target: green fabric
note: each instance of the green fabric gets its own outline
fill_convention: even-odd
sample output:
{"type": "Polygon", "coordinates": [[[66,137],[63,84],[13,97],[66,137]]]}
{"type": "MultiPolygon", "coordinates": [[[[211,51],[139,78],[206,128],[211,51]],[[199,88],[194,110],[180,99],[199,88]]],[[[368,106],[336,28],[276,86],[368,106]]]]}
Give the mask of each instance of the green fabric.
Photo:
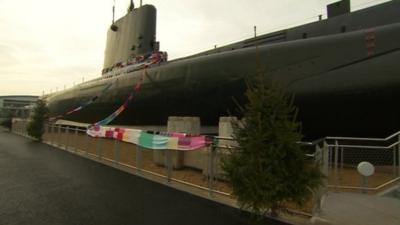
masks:
{"type": "Polygon", "coordinates": [[[154,135],[146,133],[147,132],[142,132],[139,139],[139,145],[146,148],[152,149],[153,145],[153,137],[154,135]]]}

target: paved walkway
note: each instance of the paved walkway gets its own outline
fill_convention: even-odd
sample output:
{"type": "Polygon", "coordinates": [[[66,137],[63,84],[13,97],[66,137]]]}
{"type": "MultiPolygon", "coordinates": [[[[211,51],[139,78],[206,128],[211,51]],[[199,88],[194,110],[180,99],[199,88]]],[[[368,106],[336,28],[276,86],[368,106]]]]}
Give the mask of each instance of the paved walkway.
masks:
{"type": "MultiPolygon", "coordinates": [[[[145,225],[186,225],[197,224],[201,225],[248,224],[248,215],[235,209],[170,188],[89,160],[19,136],[0,130],[0,225],[18,224],[41,225],[89,225],[93,224],[98,225],[126,225],[130,224],[145,225]]],[[[265,224],[283,224],[275,221],[265,221],[265,224]]]]}
{"type": "Polygon", "coordinates": [[[395,198],[368,195],[364,194],[348,193],[329,193],[325,200],[320,217],[327,220],[333,225],[400,225],[400,200],[395,198]]]}

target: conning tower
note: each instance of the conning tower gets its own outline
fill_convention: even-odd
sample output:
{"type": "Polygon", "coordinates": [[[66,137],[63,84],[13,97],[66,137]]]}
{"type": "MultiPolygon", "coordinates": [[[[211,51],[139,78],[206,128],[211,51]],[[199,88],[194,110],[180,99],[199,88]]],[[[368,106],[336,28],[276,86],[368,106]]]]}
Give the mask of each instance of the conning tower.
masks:
{"type": "Polygon", "coordinates": [[[126,15],[113,23],[108,30],[103,68],[106,69],[111,68],[116,65],[125,63],[133,58],[151,53],[159,50],[159,44],[156,40],[156,8],[151,5],[145,5],[135,9],[131,4],[126,15]]]}

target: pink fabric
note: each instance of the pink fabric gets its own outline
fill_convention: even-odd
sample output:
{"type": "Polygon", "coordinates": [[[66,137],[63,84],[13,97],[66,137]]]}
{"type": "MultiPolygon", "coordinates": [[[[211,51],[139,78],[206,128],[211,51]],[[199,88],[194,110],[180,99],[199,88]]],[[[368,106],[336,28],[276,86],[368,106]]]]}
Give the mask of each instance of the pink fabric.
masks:
{"type": "Polygon", "coordinates": [[[208,144],[210,144],[206,141],[206,137],[204,136],[195,136],[191,137],[187,137],[179,138],[178,143],[178,148],[184,150],[191,150],[198,149],[204,147],[208,144]]]}
{"type": "Polygon", "coordinates": [[[187,136],[186,135],[185,133],[172,132],[171,135],[173,137],[183,138],[187,136]]]}
{"type": "Polygon", "coordinates": [[[190,151],[200,149],[212,143],[206,136],[195,135],[197,136],[192,135],[188,136],[188,135],[184,133],[180,133],[176,132],[163,135],[149,134],[140,130],[120,128],[93,126],[87,130],[87,134],[93,137],[103,137],[110,138],[137,144],[148,148],[155,149],[173,149],[177,150],[190,151]],[[144,135],[148,138],[147,139],[151,140],[151,145],[145,146],[139,141],[144,135]]]}
{"type": "Polygon", "coordinates": [[[114,131],[112,129],[108,129],[107,131],[106,129],[105,136],[105,137],[109,138],[113,138],[114,136],[114,131]]]}

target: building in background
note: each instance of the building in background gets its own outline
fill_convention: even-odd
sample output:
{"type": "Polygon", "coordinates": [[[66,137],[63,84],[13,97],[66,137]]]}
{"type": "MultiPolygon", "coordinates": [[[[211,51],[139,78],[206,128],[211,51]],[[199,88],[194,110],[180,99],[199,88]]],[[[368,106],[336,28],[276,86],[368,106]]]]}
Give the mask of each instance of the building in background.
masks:
{"type": "Polygon", "coordinates": [[[13,95],[11,96],[0,96],[0,120],[10,117],[22,118],[26,118],[30,116],[29,115],[33,105],[34,105],[38,98],[38,96],[22,95],[13,95]]]}

